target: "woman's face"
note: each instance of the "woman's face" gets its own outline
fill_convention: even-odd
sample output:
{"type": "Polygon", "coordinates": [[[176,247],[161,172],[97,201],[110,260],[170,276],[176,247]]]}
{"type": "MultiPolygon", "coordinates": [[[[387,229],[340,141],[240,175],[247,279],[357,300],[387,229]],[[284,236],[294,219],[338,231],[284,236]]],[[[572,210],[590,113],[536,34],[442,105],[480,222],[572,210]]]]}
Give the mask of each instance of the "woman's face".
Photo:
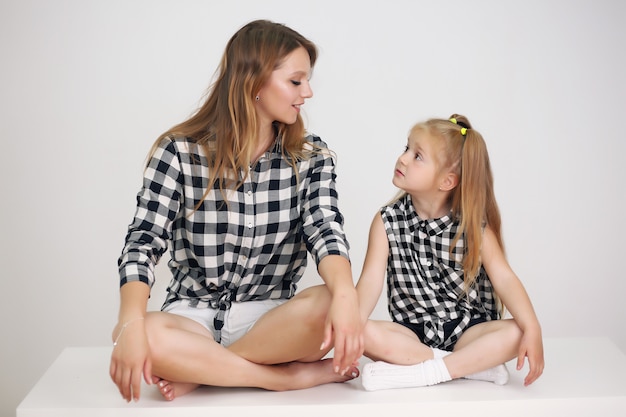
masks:
{"type": "Polygon", "coordinates": [[[273,71],[268,81],[258,93],[259,99],[256,103],[257,112],[262,124],[270,124],[275,121],[287,124],[293,124],[296,120],[305,99],[312,97],[313,93],[309,83],[311,72],[310,58],[307,52],[303,47],[299,47],[286,56],[281,65],[273,71]]]}

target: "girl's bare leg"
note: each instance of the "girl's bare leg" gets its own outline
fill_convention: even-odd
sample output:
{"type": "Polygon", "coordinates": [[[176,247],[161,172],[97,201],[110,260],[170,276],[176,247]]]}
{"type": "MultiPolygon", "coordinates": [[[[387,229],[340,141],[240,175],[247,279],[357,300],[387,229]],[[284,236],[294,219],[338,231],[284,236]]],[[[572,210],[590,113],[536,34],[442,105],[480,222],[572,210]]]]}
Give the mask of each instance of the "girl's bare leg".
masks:
{"type": "Polygon", "coordinates": [[[386,321],[375,321],[369,320],[364,328],[365,344],[365,356],[375,361],[383,361],[396,364],[405,365],[417,364],[429,359],[433,359],[433,352],[431,348],[423,344],[413,332],[404,326],[397,323],[386,321]]]}
{"type": "Polygon", "coordinates": [[[485,370],[506,362],[516,357],[518,348],[522,335],[521,328],[511,319],[489,321],[473,326],[464,333],[455,346],[454,351],[443,359],[452,379],[459,378],[485,370]]]}
{"type": "MultiPolygon", "coordinates": [[[[485,370],[506,362],[516,357],[522,334],[515,321],[507,319],[490,321],[476,325],[465,331],[457,343],[453,352],[445,357],[444,361],[452,378],[460,378],[481,371],[485,370]]],[[[433,352],[431,348],[423,344],[412,331],[396,323],[380,321],[369,321],[365,328],[366,347],[365,355],[375,361],[383,361],[400,365],[409,365],[421,363],[429,359],[433,359],[433,352]]]]}
{"type": "MultiPolygon", "coordinates": [[[[408,337],[404,340],[397,337],[398,332],[391,332],[389,325],[383,339],[388,346],[395,342],[392,337],[403,342],[401,350],[409,354],[405,357],[385,353],[384,361],[366,364],[363,374],[363,386],[367,390],[414,387],[431,385],[457,378],[468,377],[466,378],[486,380],[499,384],[507,383],[508,373],[505,368],[503,377],[496,367],[515,357],[522,337],[522,331],[513,320],[498,320],[479,324],[468,329],[458,341],[453,352],[443,355],[441,351],[435,352],[431,350],[430,357],[437,356],[433,359],[413,361],[410,352],[411,341],[408,337]]],[[[423,350],[423,345],[416,337],[413,346],[414,351],[423,350]]]]}

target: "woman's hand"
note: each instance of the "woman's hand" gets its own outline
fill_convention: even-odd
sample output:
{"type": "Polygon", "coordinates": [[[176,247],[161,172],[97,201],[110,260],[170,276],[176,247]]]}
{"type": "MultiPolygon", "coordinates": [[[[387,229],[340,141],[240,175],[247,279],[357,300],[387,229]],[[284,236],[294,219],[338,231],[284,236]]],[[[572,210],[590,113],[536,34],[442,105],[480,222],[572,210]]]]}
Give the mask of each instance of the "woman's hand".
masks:
{"type": "Polygon", "coordinates": [[[112,338],[114,343],[110,366],[110,375],[113,381],[117,386],[123,398],[129,402],[132,400],[137,401],[140,396],[141,379],[142,375],[147,384],[152,384],[152,375],[150,351],[147,339],[143,317],[138,317],[122,323],[117,324],[113,331],[112,338]]]}
{"type": "Polygon", "coordinates": [[[350,263],[346,258],[338,255],[328,255],[321,260],[318,266],[318,271],[325,282],[331,294],[332,299],[325,323],[324,338],[320,349],[324,350],[330,347],[334,339],[334,348],[333,363],[335,371],[343,375],[358,362],[364,351],[364,339],[362,333],[363,325],[357,292],[352,279],[350,263]]]}
{"type": "Polygon", "coordinates": [[[358,361],[362,355],[364,350],[364,341],[362,333],[363,323],[361,319],[356,292],[353,288],[350,292],[333,294],[333,296],[325,327],[325,335],[322,348],[328,347],[334,336],[334,346],[333,365],[336,372],[343,375],[348,371],[350,367],[358,365],[358,361]]]}

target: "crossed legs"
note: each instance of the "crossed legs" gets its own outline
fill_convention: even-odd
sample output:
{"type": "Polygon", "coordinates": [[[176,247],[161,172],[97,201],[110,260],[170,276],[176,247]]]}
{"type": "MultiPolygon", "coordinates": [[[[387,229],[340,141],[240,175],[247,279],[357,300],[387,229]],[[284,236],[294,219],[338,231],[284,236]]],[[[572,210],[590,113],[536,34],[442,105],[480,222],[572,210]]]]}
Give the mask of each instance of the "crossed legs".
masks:
{"type": "Polygon", "coordinates": [[[479,324],[468,329],[461,337],[451,353],[429,348],[423,344],[413,332],[396,323],[384,322],[369,322],[365,329],[366,348],[365,355],[378,362],[366,365],[363,374],[363,386],[369,390],[430,385],[456,378],[482,379],[503,385],[508,379],[508,372],[502,364],[515,357],[521,340],[522,332],[513,320],[497,320],[479,324]]]}
{"type": "Polygon", "coordinates": [[[318,349],[321,343],[326,312],[330,302],[330,295],[324,286],[310,288],[297,295],[291,300],[263,315],[247,334],[227,348],[215,342],[212,335],[206,328],[190,319],[170,313],[157,312],[149,313],[145,320],[153,362],[153,373],[158,376],[155,381],[164,397],[169,400],[182,395],[202,385],[254,387],[277,391],[306,388],[330,382],[345,382],[358,374],[355,368],[346,377],[335,373],[332,368],[332,360],[319,360],[328,352],[318,349]]]}

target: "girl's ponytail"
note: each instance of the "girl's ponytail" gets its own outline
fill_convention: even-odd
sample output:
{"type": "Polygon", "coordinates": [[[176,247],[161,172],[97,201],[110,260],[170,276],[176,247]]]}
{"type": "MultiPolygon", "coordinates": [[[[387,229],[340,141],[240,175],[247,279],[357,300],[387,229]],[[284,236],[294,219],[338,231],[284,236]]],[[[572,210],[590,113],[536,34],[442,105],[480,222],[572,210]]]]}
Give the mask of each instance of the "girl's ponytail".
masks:
{"type": "Polygon", "coordinates": [[[462,136],[462,148],[460,158],[460,182],[452,197],[452,211],[460,220],[460,233],[463,233],[465,241],[465,250],[463,263],[466,291],[472,286],[479,273],[481,265],[480,253],[484,226],[488,225],[494,233],[501,247],[503,247],[501,232],[501,219],[494,192],[493,179],[487,147],[481,134],[472,127],[469,121],[465,116],[455,114],[450,117],[450,121],[458,126],[456,134],[462,136]]]}

